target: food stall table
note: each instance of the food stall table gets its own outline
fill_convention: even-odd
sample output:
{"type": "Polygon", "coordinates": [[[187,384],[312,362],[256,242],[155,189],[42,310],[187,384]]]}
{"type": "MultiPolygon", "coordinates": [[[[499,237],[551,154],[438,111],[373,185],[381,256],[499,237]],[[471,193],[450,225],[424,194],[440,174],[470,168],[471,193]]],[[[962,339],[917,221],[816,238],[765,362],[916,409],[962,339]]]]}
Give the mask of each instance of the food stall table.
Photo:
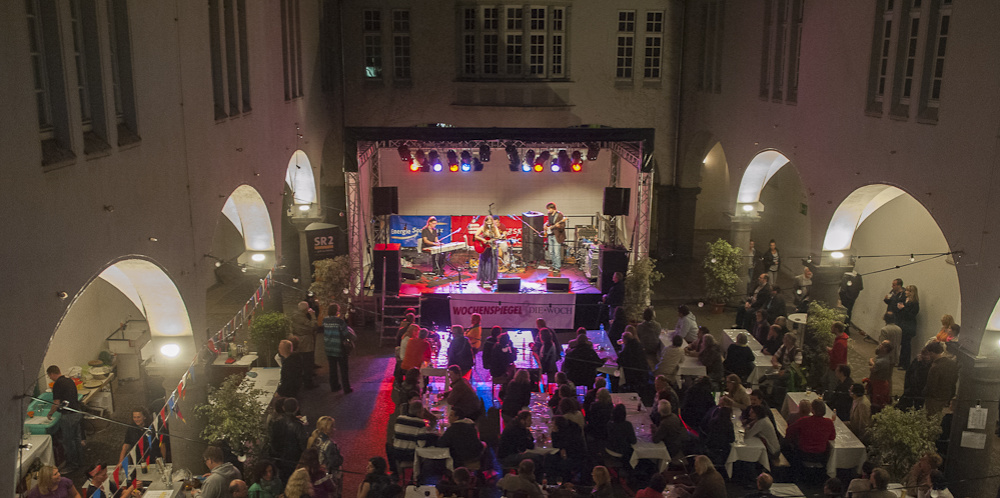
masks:
{"type": "Polygon", "coordinates": [[[26,445],[19,454],[15,463],[15,482],[20,480],[35,461],[39,461],[44,465],[55,465],[52,437],[47,434],[32,434],[23,439],[22,444],[26,445]]]}
{"type": "Polygon", "coordinates": [[[266,409],[269,405],[277,389],[280,378],[280,367],[255,367],[250,370],[244,378],[244,382],[249,383],[249,388],[258,389],[265,391],[257,399],[266,409]]]}
{"type": "MultiPolygon", "coordinates": [[[[839,418],[835,416],[834,423],[836,434],[835,439],[829,443],[830,452],[826,467],[828,476],[835,477],[837,468],[854,469],[860,474],[862,464],[867,458],[866,447],[839,418]]],[[[786,394],[786,399],[781,411],[782,416],[787,419],[788,415],[798,411],[798,403],[803,400],[811,400],[819,398],[816,393],[808,392],[795,392],[786,394]]],[[[827,406],[827,418],[834,412],[827,406]]]]}

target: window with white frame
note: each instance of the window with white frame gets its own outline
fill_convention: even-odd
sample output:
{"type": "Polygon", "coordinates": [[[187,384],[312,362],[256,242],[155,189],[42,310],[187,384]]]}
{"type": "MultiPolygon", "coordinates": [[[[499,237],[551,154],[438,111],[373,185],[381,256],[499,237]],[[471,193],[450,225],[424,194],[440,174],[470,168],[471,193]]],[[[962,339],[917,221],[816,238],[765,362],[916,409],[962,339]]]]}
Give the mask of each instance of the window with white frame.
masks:
{"type": "Polygon", "coordinates": [[[797,99],[798,80],[804,0],[765,0],[764,21],[763,52],[761,66],[761,78],[760,97],[774,102],[795,103],[797,99]]]}
{"type": "Polygon", "coordinates": [[[236,116],[250,111],[249,66],[245,0],[209,0],[209,15],[210,49],[212,69],[213,94],[216,120],[230,116],[236,116]]]}
{"type": "Polygon", "coordinates": [[[383,65],[382,52],[382,28],[381,11],[374,9],[365,9],[363,12],[363,40],[364,62],[364,77],[367,79],[377,80],[382,78],[383,65]]]}
{"type": "Polygon", "coordinates": [[[616,78],[621,80],[632,79],[634,66],[635,17],[635,11],[618,11],[618,23],[616,49],[616,78]]]}
{"type": "Polygon", "coordinates": [[[397,80],[407,80],[411,79],[411,49],[410,26],[410,10],[395,10],[392,12],[393,18],[393,77],[397,80]]]}
{"type": "Polygon", "coordinates": [[[461,66],[459,75],[464,79],[510,79],[521,80],[558,79],[566,77],[566,8],[540,5],[519,5],[491,5],[459,6],[461,29],[459,42],[461,66]]]}
{"type": "Polygon", "coordinates": [[[280,4],[281,16],[282,50],[284,95],[286,101],[301,97],[303,93],[302,70],[301,43],[299,6],[299,0],[282,0],[280,4]]]}
{"type": "Polygon", "coordinates": [[[661,78],[662,51],[663,35],[663,18],[664,14],[662,11],[646,12],[646,22],[643,75],[644,79],[650,79],[655,80],[661,78]]]}

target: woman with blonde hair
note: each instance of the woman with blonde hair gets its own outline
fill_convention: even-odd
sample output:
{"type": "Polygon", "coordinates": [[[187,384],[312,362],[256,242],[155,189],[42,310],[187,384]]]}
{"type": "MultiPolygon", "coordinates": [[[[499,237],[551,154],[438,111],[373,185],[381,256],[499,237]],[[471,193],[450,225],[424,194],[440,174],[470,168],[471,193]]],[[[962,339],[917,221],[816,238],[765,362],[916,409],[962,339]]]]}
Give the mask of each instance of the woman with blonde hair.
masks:
{"type": "Polygon", "coordinates": [[[919,312],[919,305],[918,290],[916,286],[912,285],[905,286],[905,301],[897,304],[896,319],[897,323],[902,331],[902,337],[899,354],[899,368],[905,370],[908,368],[911,358],[911,344],[917,332],[917,315],[919,312]]]}
{"type": "Polygon", "coordinates": [[[80,494],[70,479],[61,476],[59,469],[54,466],[45,465],[39,470],[38,479],[38,484],[29,491],[26,496],[29,498],[80,498],[80,494]]]}
{"type": "Polygon", "coordinates": [[[316,428],[308,440],[307,445],[307,449],[316,449],[318,453],[319,461],[331,475],[339,489],[341,478],[341,469],[344,459],[340,452],[339,447],[332,437],[335,430],[335,418],[328,416],[321,416],[316,423],[316,428]]]}
{"type": "Polygon", "coordinates": [[[591,496],[594,498],[614,498],[614,492],[611,483],[610,473],[605,466],[595,466],[592,471],[592,477],[595,484],[591,496]]]}
{"type": "Polygon", "coordinates": [[[300,467],[293,472],[289,478],[284,491],[285,498],[306,498],[312,496],[313,490],[311,479],[308,471],[305,467],[300,467]]]}
{"type": "Polygon", "coordinates": [[[474,238],[480,245],[484,246],[479,255],[479,260],[477,272],[477,279],[482,287],[491,287],[496,282],[498,274],[497,252],[495,248],[495,241],[501,237],[501,233],[498,225],[495,221],[492,215],[486,215],[484,222],[474,234],[474,238]]]}
{"type": "Polygon", "coordinates": [[[954,317],[950,314],[946,314],[942,316],[941,321],[942,327],[933,340],[940,342],[947,342],[952,340],[951,333],[951,328],[955,323],[954,317]]]}

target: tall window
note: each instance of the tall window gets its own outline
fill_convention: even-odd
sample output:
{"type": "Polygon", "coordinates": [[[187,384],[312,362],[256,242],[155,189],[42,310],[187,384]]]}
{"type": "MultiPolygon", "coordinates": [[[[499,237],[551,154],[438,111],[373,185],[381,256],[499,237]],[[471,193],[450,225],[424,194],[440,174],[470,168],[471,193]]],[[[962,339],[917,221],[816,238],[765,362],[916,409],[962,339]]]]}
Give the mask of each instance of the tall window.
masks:
{"type": "Polygon", "coordinates": [[[373,9],[366,9],[363,13],[363,38],[364,60],[365,78],[370,79],[381,79],[383,67],[382,54],[382,32],[381,11],[373,9]]]}
{"type": "Polygon", "coordinates": [[[213,89],[216,119],[222,119],[228,116],[235,116],[251,110],[250,100],[246,13],[245,0],[209,0],[209,20],[213,89]]]}
{"type": "Polygon", "coordinates": [[[663,34],[663,19],[664,13],[660,11],[646,13],[646,27],[644,61],[644,72],[643,77],[646,79],[660,79],[661,75],[662,50],[663,34]]]}
{"type": "Polygon", "coordinates": [[[763,53],[761,63],[761,78],[760,97],[777,102],[794,103],[797,99],[797,94],[803,12],[803,0],[765,0],[764,18],[763,53]]]}
{"type": "Polygon", "coordinates": [[[139,141],[134,91],[133,86],[130,36],[127,6],[127,0],[106,0],[106,6],[110,51],[109,58],[111,62],[112,74],[112,82],[115,116],[118,135],[117,141],[119,146],[139,141]]]}
{"type": "Polygon", "coordinates": [[[281,0],[282,51],[284,92],[285,100],[287,101],[303,96],[300,19],[299,0],[281,0]]]}
{"type": "Polygon", "coordinates": [[[42,150],[42,166],[53,165],[73,158],[71,135],[68,116],[67,88],[64,83],[64,68],[62,62],[62,44],[58,20],[57,3],[44,0],[25,0],[30,42],[30,54],[34,73],[36,105],[42,150]]]}
{"type": "MultiPolygon", "coordinates": [[[[698,88],[703,91],[717,93],[721,93],[721,55],[723,34],[724,6],[724,0],[708,0],[701,4],[700,20],[704,26],[701,43],[701,49],[698,67],[698,88]]],[[[769,26],[765,25],[764,34],[765,38],[764,45],[768,44],[770,33],[769,26]]],[[[768,51],[764,49],[763,56],[766,62],[768,51]]],[[[766,81],[761,81],[762,87],[769,87],[766,81]]],[[[765,9],[769,9],[769,5],[765,3],[765,9]]],[[[769,22],[769,18],[765,16],[765,22],[769,22]]]]}
{"type": "Polygon", "coordinates": [[[952,0],[879,0],[876,6],[875,16],[876,20],[868,85],[868,99],[865,110],[869,115],[882,116],[887,102],[889,115],[896,119],[909,119],[913,117],[910,109],[916,109],[916,117],[923,122],[936,122],[942,89],[948,37],[952,28],[951,22],[952,0]]]}
{"type": "Polygon", "coordinates": [[[616,78],[621,79],[631,79],[633,76],[634,58],[635,22],[635,11],[618,11],[618,18],[617,42],[616,59],[616,78]]]}
{"type": "Polygon", "coordinates": [[[461,65],[460,74],[464,79],[554,79],[566,77],[565,51],[566,47],[566,7],[527,6],[519,5],[490,5],[462,6],[459,11],[462,27],[459,40],[461,65]]]}
{"type": "Polygon", "coordinates": [[[410,10],[395,10],[392,12],[393,20],[392,28],[393,34],[393,75],[395,80],[409,80],[411,77],[410,10]]]}

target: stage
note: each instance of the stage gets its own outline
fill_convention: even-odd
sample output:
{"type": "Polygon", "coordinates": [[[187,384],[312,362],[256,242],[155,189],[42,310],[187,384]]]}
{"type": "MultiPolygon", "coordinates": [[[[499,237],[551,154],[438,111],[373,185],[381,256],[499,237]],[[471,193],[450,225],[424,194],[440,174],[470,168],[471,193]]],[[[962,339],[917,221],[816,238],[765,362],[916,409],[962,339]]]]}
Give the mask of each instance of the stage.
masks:
{"type": "Polygon", "coordinates": [[[496,325],[506,328],[533,328],[536,317],[545,318],[550,328],[561,330],[570,330],[581,326],[595,328],[601,292],[575,264],[564,263],[559,276],[554,278],[550,269],[542,265],[516,268],[498,274],[498,279],[519,279],[508,283],[511,290],[481,286],[476,278],[476,268],[469,267],[478,262],[478,254],[468,249],[450,252],[443,277],[435,277],[431,272],[431,264],[413,251],[403,251],[403,278],[399,292],[401,296],[420,296],[422,303],[422,323],[469,325],[469,314],[478,313],[483,317],[484,330],[496,325]]]}

